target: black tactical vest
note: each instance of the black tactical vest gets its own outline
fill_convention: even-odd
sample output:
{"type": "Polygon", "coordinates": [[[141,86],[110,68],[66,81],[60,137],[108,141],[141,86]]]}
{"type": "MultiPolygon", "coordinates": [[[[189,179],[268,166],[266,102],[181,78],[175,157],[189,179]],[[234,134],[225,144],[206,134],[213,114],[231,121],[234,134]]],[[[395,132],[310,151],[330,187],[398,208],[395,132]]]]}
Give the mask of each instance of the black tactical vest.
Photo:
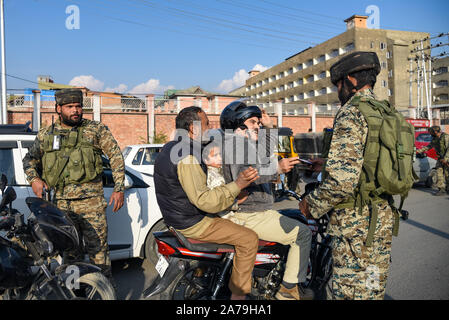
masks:
{"type": "MultiPolygon", "coordinates": [[[[188,228],[199,222],[204,218],[206,213],[197,208],[190,202],[179,181],[177,173],[177,162],[173,163],[170,157],[170,153],[175,146],[185,142],[171,141],[164,146],[158,156],[155,162],[154,173],[154,181],[157,201],[164,220],[167,225],[179,230],[188,228]]],[[[186,150],[190,150],[189,154],[194,155],[200,164],[202,160],[193,153],[191,146],[186,150]]],[[[188,154],[185,155],[179,154],[179,159],[185,158],[188,154]]],[[[190,142],[197,143],[192,141],[190,142]]]]}

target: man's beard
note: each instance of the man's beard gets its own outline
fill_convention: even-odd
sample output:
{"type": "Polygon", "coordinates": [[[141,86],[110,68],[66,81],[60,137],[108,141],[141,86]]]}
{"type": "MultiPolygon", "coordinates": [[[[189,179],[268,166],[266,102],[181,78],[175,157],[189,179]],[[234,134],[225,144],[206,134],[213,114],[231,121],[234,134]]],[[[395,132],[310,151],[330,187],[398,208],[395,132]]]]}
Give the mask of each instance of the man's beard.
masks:
{"type": "Polygon", "coordinates": [[[338,92],[338,96],[342,107],[354,94],[354,92],[352,92],[352,89],[356,88],[354,86],[349,80],[345,79],[343,82],[341,89],[338,92]]]}
{"type": "Polygon", "coordinates": [[[72,120],[71,117],[68,117],[63,114],[61,114],[61,119],[62,123],[63,123],[68,126],[74,127],[78,125],[79,125],[82,120],[82,113],[78,115],[78,120],[72,120]]]}

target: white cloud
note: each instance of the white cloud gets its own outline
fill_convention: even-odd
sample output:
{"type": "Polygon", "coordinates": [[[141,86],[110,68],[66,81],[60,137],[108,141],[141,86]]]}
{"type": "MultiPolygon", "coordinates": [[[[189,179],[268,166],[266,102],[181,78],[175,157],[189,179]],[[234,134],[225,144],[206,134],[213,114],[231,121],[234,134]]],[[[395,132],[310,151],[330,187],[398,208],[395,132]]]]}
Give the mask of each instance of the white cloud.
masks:
{"type": "Polygon", "coordinates": [[[164,86],[160,85],[160,81],[157,79],[149,79],[148,81],[140,84],[136,86],[129,91],[129,93],[135,94],[152,93],[163,93],[165,90],[170,89],[174,89],[174,86],[168,85],[170,86],[164,86]]]}
{"type": "MultiPolygon", "coordinates": [[[[228,92],[245,85],[246,80],[249,78],[248,72],[244,69],[240,69],[239,71],[235,72],[233,77],[230,79],[226,79],[222,81],[221,82],[217,88],[218,91],[223,92],[228,92]]],[[[257,64],[250,70],[257,70],[261,72],[265,71],[266,70],[270,67],[266,67],[259,64],[257,64]]]]}
{"type": "Polygon", "coordinates": [[[71,81],[70,79],[69,85],[86,87],[91,90],[96,91],[102,91],[104,86],[103,82],[97,79],[96,79],[91,75],[81,75],[74,77],[71,81]]]}
{"type": "Polygon", "coordinates": [[[128,86],[124,84],[120,84],[116,87],[112,87],[114,88],[108,87],[104,90],[108,92],[109,92],[126,93],[128,89],[128,86]]]}

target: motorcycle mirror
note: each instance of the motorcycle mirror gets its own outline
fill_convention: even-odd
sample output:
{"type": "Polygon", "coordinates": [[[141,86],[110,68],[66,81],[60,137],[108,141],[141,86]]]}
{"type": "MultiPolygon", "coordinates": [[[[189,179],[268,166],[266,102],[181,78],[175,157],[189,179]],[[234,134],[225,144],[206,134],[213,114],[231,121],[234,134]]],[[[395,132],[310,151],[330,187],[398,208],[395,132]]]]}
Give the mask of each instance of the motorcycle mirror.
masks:
{"type": "Polygon", "coordinates": [[[17,197],[14,188],[10,187],[3,193],[2,199],[0,205],[0,210],[4,209],[7,205],[13,202],[16,198],[17,197]]]}
{"type": "Polygon", "coordinates": [[[1,178],[0,179],[0,189],[2,192],[3,193],[7,185],[7,178],[5,174],[2,174],[1,178]]]}

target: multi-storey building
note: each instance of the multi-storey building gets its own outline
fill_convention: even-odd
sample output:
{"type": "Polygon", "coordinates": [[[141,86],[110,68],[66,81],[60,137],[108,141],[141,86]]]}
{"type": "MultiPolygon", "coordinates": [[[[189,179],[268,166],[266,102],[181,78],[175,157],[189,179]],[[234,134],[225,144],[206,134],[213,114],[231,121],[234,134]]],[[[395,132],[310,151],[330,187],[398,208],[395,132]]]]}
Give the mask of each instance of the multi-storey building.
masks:
{"type": "MultiPolygon", "coordinates": [[[[286,59],[281,63],[263,72],[250,74],[250,78],[246,82],[246,96],[264,107],[270,106],[277,102],[281,102],[292,107],[313,103],[317,106],[329,110],[336,110],[340,104],[336,87],[330,81],[330,67],[343,56],[354,51],[373,51],[377,53],[381,64],[381,70],[374,91],[378,98],[388,100],[398,108],[407,108],[411,105],[416,105],[416,95],[410,95],[409,84],[409,60],[412,56],[411,52],[416,45],[412,41],[428,37],[429,33],[399,31],[376,29],[368,29],[366,23],[368,16],[355,15],[345,20],[348,28],[345,32],[314,47],[310,47],[286,59]]],[[[416,82],[412,89],[416,91],[416,82]]]]}
{"type": "Polygon", "coordinates": [[[440,125],[449,125],[449,57],[445,57],[443,58],[435,59],[432,64],[432,85],[433,107],[439,110],[440,125]]]}

